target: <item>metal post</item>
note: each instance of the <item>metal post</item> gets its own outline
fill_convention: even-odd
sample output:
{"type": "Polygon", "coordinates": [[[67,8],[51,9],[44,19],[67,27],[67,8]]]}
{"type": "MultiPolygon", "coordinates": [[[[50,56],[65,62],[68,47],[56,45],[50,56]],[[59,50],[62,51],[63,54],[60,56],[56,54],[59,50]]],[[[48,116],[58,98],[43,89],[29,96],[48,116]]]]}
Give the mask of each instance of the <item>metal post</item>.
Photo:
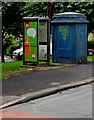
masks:
{"type": "MultiPolygon", "coordinates": [[[[1,32],[0,33],[1,38],[0,39],[1,39],[0,42],[1,40],[0,45],[1,45],[0,50],[1,62],[5,62],[4,57],[4,51],[3,40],[3,36],[2,27],[0,29],[1,32]]],[[[2,13],[2,9],[0,9],[0,26],[2,26],[2,13]]],[[[0,2],[0,8],[2,6],[2,2],[0,2]]]]}

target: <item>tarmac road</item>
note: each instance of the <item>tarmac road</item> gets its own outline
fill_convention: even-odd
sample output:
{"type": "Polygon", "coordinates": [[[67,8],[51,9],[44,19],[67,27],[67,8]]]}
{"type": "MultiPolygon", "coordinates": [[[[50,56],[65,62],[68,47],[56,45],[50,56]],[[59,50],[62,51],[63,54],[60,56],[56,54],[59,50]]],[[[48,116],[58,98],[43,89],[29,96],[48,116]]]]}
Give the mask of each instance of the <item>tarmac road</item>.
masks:
{"type": "Polygon", "coordinates": [[[48,88],[54,87],[59,85],[63,85],[64,84],[73,82],[86,79],[90,77],[92,77],[92,63],[89,63],[85,64],[81,64],[71,67],[64,67],[56,69],[53,69],[45,71],[32,71],[26,72],[22,74],[18,75],[14,75],[9,78],[8,79],[3,81],[2,84],[2,92],[3,98],[2,102],[4,103],[8,101],[12,100],[20,96],[21,95],[32,92],[42,90],[48,88]]]}

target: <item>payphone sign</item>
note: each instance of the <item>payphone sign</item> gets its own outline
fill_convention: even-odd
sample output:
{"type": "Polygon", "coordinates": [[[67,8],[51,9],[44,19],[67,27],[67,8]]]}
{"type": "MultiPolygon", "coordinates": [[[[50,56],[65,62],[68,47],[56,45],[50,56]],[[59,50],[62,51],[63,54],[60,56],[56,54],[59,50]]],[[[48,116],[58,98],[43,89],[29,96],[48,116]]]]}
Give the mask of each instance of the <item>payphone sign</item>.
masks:
{"type": "Polygon", "coordinates": [[[24,60],[30,62],[37,62],[37,58],[38,60],[37,55],[38,54],[37,51],[38,47],[37,40],[38,39],[37,36],[37,28],[38,30],[37,26],[37,22],[35,21],[31,21],[29,22],[24,22],[24,60]]]}

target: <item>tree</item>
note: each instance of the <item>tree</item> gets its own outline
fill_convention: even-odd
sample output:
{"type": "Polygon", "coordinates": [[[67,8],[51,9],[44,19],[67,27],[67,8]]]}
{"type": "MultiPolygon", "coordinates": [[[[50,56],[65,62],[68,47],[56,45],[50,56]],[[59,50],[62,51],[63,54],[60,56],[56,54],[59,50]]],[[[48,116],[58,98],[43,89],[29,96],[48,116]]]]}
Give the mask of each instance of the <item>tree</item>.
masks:
{"type": "Polygon", "coordinates": [[[52,13],[51,6],[51,2],[48,2],[47,5],[47,15],[49,18],[50,20],[52,18],[52,14],[51,11],[52,13]]]}
{"type": "Polygon", "coordinates": [[[16,36],[21,34],[19,33],[21,32],[22,34],[21,30],[22,32],[22,17],[24,16],[21,16],[22,11],[21,10],[22,7],[25,6],[26,3],[22,2],[23,3],[9,2],[4,2],[6,3],[2,3],[2,16],[3,22],[2,20],[3,29],[3,33],[7,32],[8,34],[12,34],[16,36]]]}
{"type": "Polygon", "coordinates": [[[88,29],[89,34],[90,32],[94,33],[94,2],[74,2],[76,3],[72,3],[74,8],[75,12],[80,12],[84,14],[85,15],[86,15],[88,22],[89,20],[88,29]]]}
{"type": "MultiPolygon", "coordinates": [[[[5,31],[9,34],[14,34],[12,35],[19,36],[21,32],[22,35],[22,33],[23,24],[22,17],[26,17],[31,16],[31,17],[36,16],[44,17],[47,16],[47,3],[45,2],[6,2],[2,4],[3,8],[2,6],[3,14],[2,13],[3,17],[3,31],[5,31]]],[[[52,16],[56,13],[64,12],[67,11],[67,5],[70,4],[73,6],[74,10],[74,12],[78,12],[82,13],[86,15],[88,20],[89,20],[88,28],[89,32],[94,32],[94,8],[93,10],[94,6],[94,2],[69,2],[71,3],[67,2],[52,2],[50,6],[51,11],[49,12],[51,12],[51,16],[52,16]]]]}

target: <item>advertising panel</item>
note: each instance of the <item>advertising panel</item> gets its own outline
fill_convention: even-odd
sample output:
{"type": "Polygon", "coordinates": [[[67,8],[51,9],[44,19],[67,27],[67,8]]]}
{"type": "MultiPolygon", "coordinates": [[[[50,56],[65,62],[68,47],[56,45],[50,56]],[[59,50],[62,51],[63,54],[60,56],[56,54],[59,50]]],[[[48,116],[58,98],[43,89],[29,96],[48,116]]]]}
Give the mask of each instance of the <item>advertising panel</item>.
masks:
{"type": "Polygon", "coordinates": [[[38,34],[37,30],[38,32],[38,26],[37,21],[30,21],[26,20],[28,21],[24,21],[24,61],[29,62],[38,62],[38,35],[36,34],[38,34]]]}

